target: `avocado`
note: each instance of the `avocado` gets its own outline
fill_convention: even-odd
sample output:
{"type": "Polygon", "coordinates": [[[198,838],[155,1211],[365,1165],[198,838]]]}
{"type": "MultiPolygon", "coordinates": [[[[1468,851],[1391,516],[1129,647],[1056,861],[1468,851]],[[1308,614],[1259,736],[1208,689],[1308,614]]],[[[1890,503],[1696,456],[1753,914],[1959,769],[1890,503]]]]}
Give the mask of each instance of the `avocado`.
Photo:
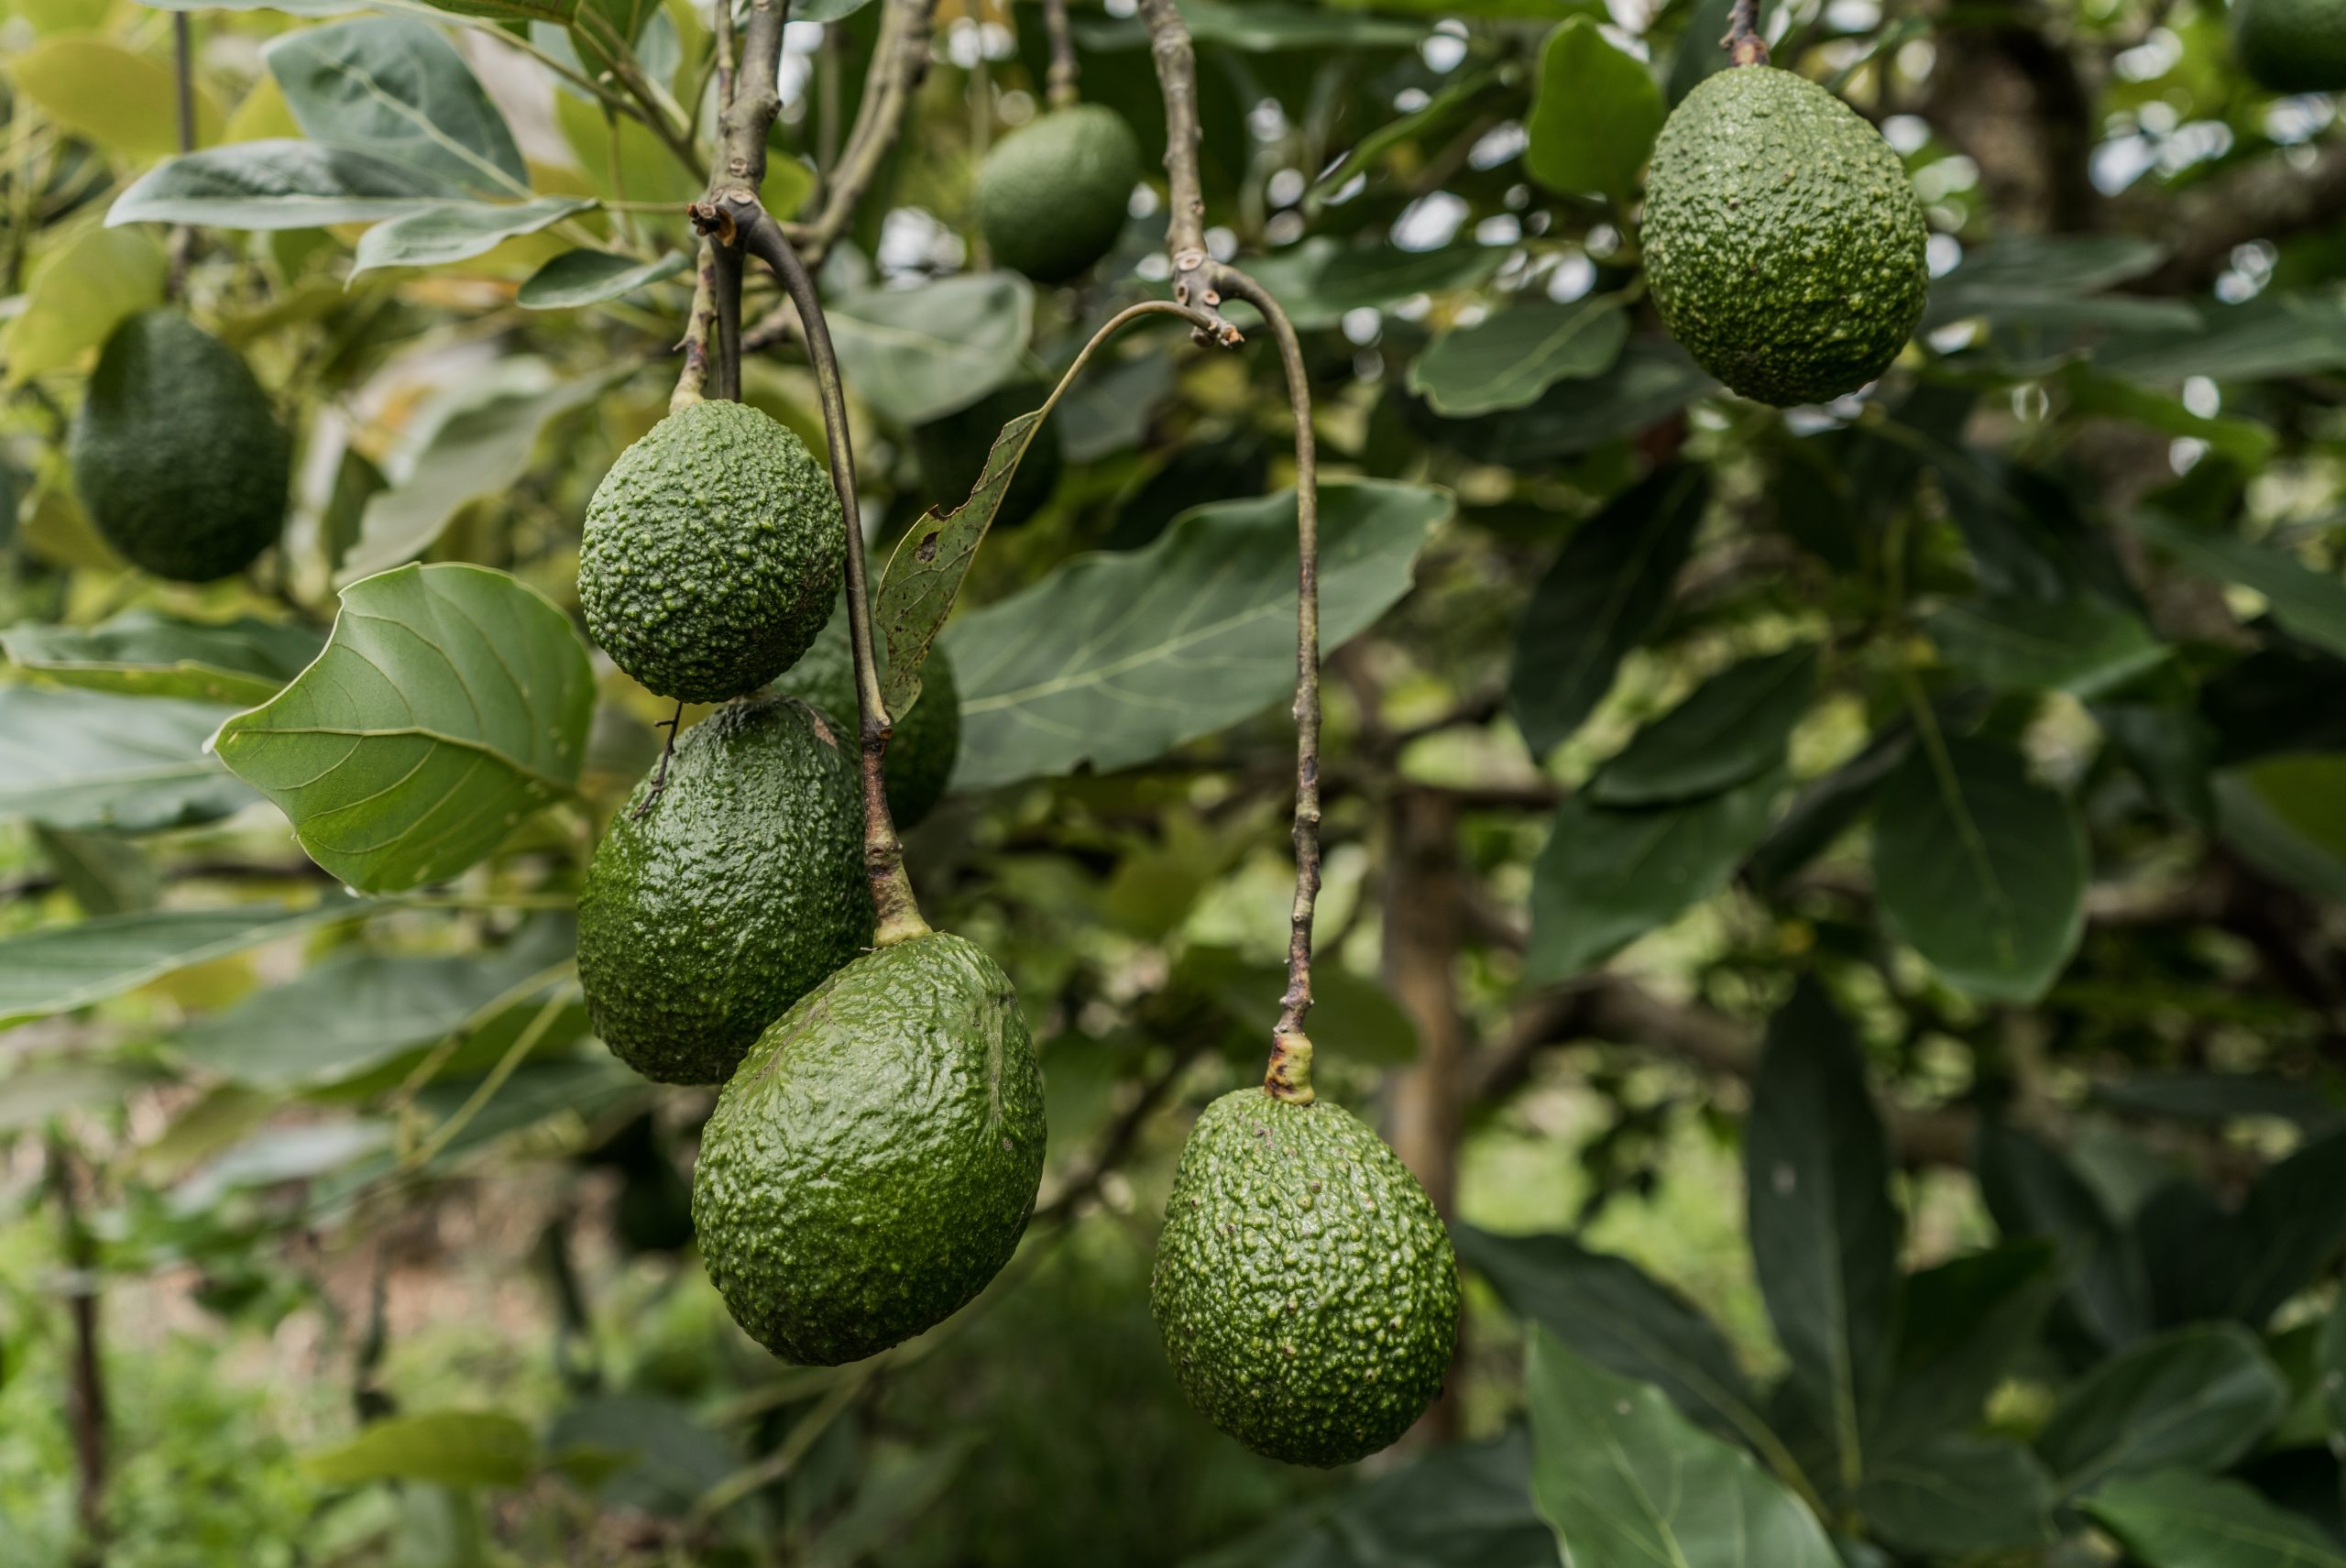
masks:
{"type": "Polygon", "coordinates": [[[1759,64],[1722,70],[1697,84],[1668,116],[1651,159],[1644,222],[1644,264],[1653,297],[1670,331],[1704,367],[1738,393],[1778,407],[1821,401],[1855,390],[1877,378],[1899,354],[1921,318],[1928,285],[1924,211],[1897,156],[1876,130],[1832,93],[1792,72],[1759,64]]]}
{"type": "Polygon", "coordinates": [[[130,563],[155,576],[195,583],[241,571],[279,537],[288,500],[292,446],[258,383],[237,353],[175,313],[158,309],[135,313],[117,325],[105,343],[68,442],[75,489],[98,532],[130,563]]]}
{"type": "Polygon", "coordinates": [[[1253,1086],[1223,1095],[1205,1109],[1180,1156],[1159,1241],[1150,1301],[1168,1356],[1191,1403],[1221,1430],[1256,1452],[1286,1463],[1326,1467],[1349,1463],[1389,1446],[1439,1395],[1455,1346],[1461,1295],[1454,1253],[1442,1219],[1418,1181],[1384,1141],[1349,1113],[1322,1100],[1299,1104],[1253,1086]]]}
{"type": "MultiPolygon", "coordinates": [[[[926,817],[943,795],[957,761],[960,727],[959,699],[952,665],[941,643],[933,644],[921,668],[922,690],[915,707],[894,724],[882,768],[890,813],[899,828],[910,828],[926,817]]],[[[841,607],[800,661],[775,682],[772,689],[802,698],[831,719],[833,729],[852,748],[861,728],[848,621],[841,607]]],[[[883,678],[889,665],[875,626],[875,655],[883,678]]]]}
{"type": "Polygon", "coordinates": [[[1044,283],[1061,283],[1089,269],[1112,249],[1124,228],[1132,193],[1141,176],[1138,138],[1122,116],[1102,105],[1085,104],[1048,112],[992,147],[976,174],[974,199],[980,227],[995,261],[1044,283]]]}
{"type": "Polygon", "coordinates": [[[729,704],[689,730],[677,744],[663,783],[647,776],[610,824],[592,856],[578,901],[578,967],[593,1027],[620,1059],[658,1082],[708,1083],[725,1080],[766,1026],[872,940],[875,914],[864,869],[860,773],[853,741],[799,700],[764,696],[729,704]]]}
{"type": "Polygon", "coordinates": [[[2232,8],[2231,27],[2235,50],[2244,71],[2262,86],[2279,93],[2329,92],[2346,88],[2346,0],[2238,0],[2232,8]]]}
{"type": "Polygon", "coordinates": [[[686,701],[719,701],[758,689],[790,666],[812,644],[840,589],[845,547],[839,499],[827,473],[797,435],[758,410],[729,400],[707,400],[672,412],[620,455],[588,503],[577,585],[590,631],[624,670],[654,693],[686,701]]]}
{"type": "MultiPolygon", "coordinates": [[[[1038,381],[1023,381],[986,394],[973,404],[913,430],[913,446],[920,467],[923,490],[933,507],[947,514],[964,505],[977,484],[994,442],[1010,421],[1042,407],[1052,389],[1038,381]]],[[[1058,427],[1047,419],[1030,440],[990,526],[1012,529],[1028,521],[1053,497],[1064,466],[1058,427]]]]}
{"type": "Polygon", "coordinates": [[[877,948],[830,976],[765,1031],[723,1091],[703,1133],[695,1176],[693,1209],[705,1266],[738,1324],[778,1356],[801,1365],[837,1365],[873,1354],[932,1327],[970,1301],[1012,1256],[1032,1210],[1044,1158],[1046,1130],[1041,1076],[1011,981],[981,947],[957,936],[931,932],[877,948]]]}

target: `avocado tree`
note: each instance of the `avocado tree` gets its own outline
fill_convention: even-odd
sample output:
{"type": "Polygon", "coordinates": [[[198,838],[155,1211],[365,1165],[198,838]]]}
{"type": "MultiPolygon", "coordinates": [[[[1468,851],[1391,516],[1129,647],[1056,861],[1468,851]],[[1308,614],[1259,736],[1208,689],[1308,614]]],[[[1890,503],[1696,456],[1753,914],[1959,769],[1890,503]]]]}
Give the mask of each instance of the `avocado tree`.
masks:
{"type": "Polygon", "coordinates": [[[1329,1563],[2346,1567],[2346,1139],[2339,1045],[2346,1022],[2346,588],[2339,558],[2346,204],[2338,0],[1882,7],[1868,0],[13,0],[0,27],[0,1559],[36,1564],[1329,1563]]]}

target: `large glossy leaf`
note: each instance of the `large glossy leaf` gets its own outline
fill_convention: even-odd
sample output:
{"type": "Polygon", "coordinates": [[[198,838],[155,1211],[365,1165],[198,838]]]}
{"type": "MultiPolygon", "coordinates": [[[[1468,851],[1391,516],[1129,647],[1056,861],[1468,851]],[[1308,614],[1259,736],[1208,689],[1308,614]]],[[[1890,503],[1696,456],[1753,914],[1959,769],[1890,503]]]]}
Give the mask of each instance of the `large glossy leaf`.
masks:
{"type": "Polygon", "coordinates": [[[1634,806],[1694,798],[1739,784],[1783,762],[1792,732],[1809,709],[1816,688],[1816,649],[1811,644],[1736,663],[1708,680],[1680,705],[1641,728],[1627,747],[1601,766],[1585,787],[1590,797],[1607,806],[1634,806]]]}
{"type": "Polygon", "coordinates": [[[2035,1343],[2041,1322],[2066,1283],[2056,1246],[2044,1240],[2027,1240],[1961,1255],[1906,1277],[1890,1381],[1868,1436],[1869,1451],[1877,1456],[1914,1453],[1950,1431],[1966,1431],[1978,1423],[1990,1395],[2035,1343]]]}
{"type": "Polygon", "coordinates": [[[336,953],[289,981],[262,990],[179,1031],[172,1048],[195,1065],[257,1087],[288,1089],[341,1080],[417,1047],[438,1041],[543,992],[559,979],[576,944],[569,922],[548,920],[495,952],[418,957],[355,947],[336,953]]]}
{"type": "Polygon", "coordinates": [[[60,828],[134,833],[159,831],[215,821],[254,802],[252,793],[203,752],[204,740],[231,710],[215,704],[21,686],[0,687],[0,817],[25,817],[60,828]]]}
{"type": "Polygon", "coordinates": [[[2027,1449],[2013,1442],[1949,1433],[1927,1444],[1869,1465],[1856,1497],[1871,1533],[1911,1552],[1967,1557],[1984,1552],[2013,1551],[2042,1543],[2051,1538],[2052,1486],[2043,1465],[2027,1449]]]}
{"type": "Polygon", "coordinates": [[[495,248],[508,238],[537,232],[595,203],[585,197],[544,197],[516,203],[461,203],[428,208],[378,225],[362,236],[356,250],[352,274],[393,266],[428,267],[474,258],[495,248]]]}
{"type": "Polygon", "coordinates": [[[691,264],[682,253],[669,250],[652,262],[640,262],[632,257],[580,248],[554,257],[521,285],[516,301],[526,309],[540,310],[572,308],[619,298],[684,271],[691,264]]]}
{"type": "Polygon", "coordinates": [[[389,571],[345,588],[329,646],[312,667],[269,703],[224,723],[214,744],[225,763],[284,809],[310,856],[350,886],[373,891],[405,888],[455,875],[494,850],[523,817],[574,788],[582,764],[594,699],[586,651],[565,616],[536,592],[504,574],[470,565],[437,565],[389,571]]]}
{"type": "Polygon", "coordinates": [[[203,150],[165,161],[132,183],[107,211],[108,226],[138,222],[184,224],[256,231],[298,229],[394,217],[461,197],[464,192],[443,178],[361,148],[325,146],[307,140],[255,140],[203,150]]]}
{"type": "Polygon", "coordinates": [[[6,364],[0,383],[14,388],[40,374],[67,367],[103,345],[119,321],[161,301],[166,270],[164,251],[148,233],[90,227],[43,256],[21,308],[0,336],[0,356],[6,364]]]}
{"type": "Polygon", "coordinates": [[[1695,1306],[1622,1257],[1589,1251],[1564,1234],[1500,1235],[1461,1223],[1453,1232],[1462,1262],[1487,1278],[1512,1313],[1551,1332],[1576,1354],[1617,1375],[1656,1386],[1693,1420],[1716,1431],[1762,1450],[1776,1442],[1758,1410],[1753,1392],[1723,1333],[1695,1306]]]}
{"type": "Polygon", "coordinates": [[[2346,657],[2346,588],[2334,575],[2316,572],[2286,552],[2250,542],[2228,531],[2200,528],[2152,510],[2136,510],[2123,518],[2130,527],[2195,572],[2252,588],[2264,598],[2275,619],[2293,634],[2331,652],[2346,657]]]}
{"type": "Polygon", "coordinates": [[[1744,872],[1757,888],[1774,891],[1859,821],[1877,800],[1885,779],[1902,762],[1913,741],[1912,731],[1900,725],[1874,736],[1856,757],[1804,786],[1751,856],[1744,872]]]}
{"type": "Polygon", "coordinates": [[[1780,767],[1708,798],[1662,806],[1619,807],[1598,806],[1584,793],[1568,797],[1557,810],[1546,846],[1533,868],[1530,938],[1525,959],[1525,980],[1535,984],[1571,979],[1726,885],[1737,867],[1765,834],[1773,803],[1789,782],[1780,767]]]}
{"type": "Polygon", "coordinates": [[[1595,378],[1556,382],[1529,407],[1465,420],[1448,420],[1413,401],[1404,408],[1424,438],[1478,462],[1515,467],[1532,466],[1580,454],[1640,432],[1667,418],[1716,385],[1683,350],[1666,340],[1633,339],[1609,371],[1595,378]]]}
{"type": "MultiPolygon", "coordinates": [[[[167,49],[160,55],[137,53],[100,38],[79,33],[50,36],[7,58],[8,73],[24,97],[47,119],[115,152],[135,159],[153,158],[179,151],[175,82],[167,49]]],[[[218,108],[199,82],[195,88],[196,145],[217,140],[222,122],[218,108]]]]}
{"type": "Polygon", "coordinates": [[[2346,1244],[2346,1133],[2335,1133],[2308,1144],[2262,1173],[2250,1190],[2236,1224],[2241,1272],[2231,1295],[2231,1310],[2253,1327],[2261,1327],[2293,1297],[2324,1273],[2346,1244]]]}
{"type": "Polygon", "coordinates": [[[358,148],[472,191],[510,197],[528,193],[528,172],[503,117],[442,31],[411,16],[377,16],[282,33],[265,48],[263,56],[308,138],[331,146],[358,148]]]}
{"type": "Polygon", "coordinates": [[[430,1482],[455,1486],[510,1486],[526,1480],[534,1463],[535,1443],[528,1428],[510,1416],[488,1412],[438,1411],[387,1419],[370,1425],[347,1443],[304,1457],[302,1466],[317,1480],[334,1486],[392,1479],[430,1482]]]}
{"type": "Polygon", "coordinates": [[[181,969],[244,950],[268,940],[364,914],[368,906],[334,894],[305,909],[258,904],[214,910],[177,910],[114,916],[49,927],[0,941],[0,1025],[86,1006],[181,969]]]}
{"type": "Polygon", "coordinates": [[[51,684],[137,696],[184,698],[202,702],[247,705],[266,700],[315,657],[324,640],[306,628],[246,617],[217,623],[190,621],[151,611],[133,610],[90,629],[29,624],[0,631],[0,644],[11,663],[51,684]]]}
{"type": "Polygon", "coordinates": [[[1553,190],[1571,192],[1598,192],[1625,203],[1633,193],[1667,111],[1661,89],[1646,65],[1617,49],[1587,16],[1564,19],[1545,42],[1527,128],[1526,167],[1533,179],[1553,190]]]}
{"type": "Polygon", "coordinates": [[[951,277],[909,289],[870,289],[828,302],[825,308],[844,379],[856,395],[892,421],[906,425],[925,423],[969,405],[1018,373],[1032,327],[1033,290],[1024,280],[1004,271],[951,277]]]}
{"type": "Polygon", "coordinates": [[[357,539],[345,557],[336,580],[343,585],[401,564],[430,547],[465,505],[506,492],[527,473],[542,435],[552,421],[595,400],[626,371],[547,384],[543,375],[512,374],[510,379],[448,396],[431,418],[411,433],[397,463],[392,485],[367,500],[357,539]]]}
{"type": "Polygon", "coordinates": [[[1562,304],[1543,301],[1516,305],[1436,338],[1411,365],[1408,385],[1442,416],[1457,418],[1529,406],[1557,381],[1599,376],[1617,360],[1628,334],[1628,319],[1619,298],[1606,294],[1562,304]]]}
{"type": "Polygon", "coordinates": [[[2286,1404],[2286,1387],[2253,1336],[2235,1324],[2193,1326],[2136,1345],[2097,1365],[2065,1398],[2037,1439],[2037,1451],[2055,1475],[2064,1496],[2091,1492],[2113,1476],[2171,1469],[2214,1473],[2237,1461],[2279,1419],[2286,1404]]]}
{"type": "Polygon", "coordinates": [[[1769,1312],[1792,1368],[1793,1387],[1829,1434],[1844,1485],[1854,1485],[1865,1470],[1864,1432],[1890,1368],[1897,1303],[1902,1220],[1890,1194],[1887,1143],[1854,1035],[1815,981],[1804,980],[1770,1021],[1745,1135],[1746,1189],[1754,1265],[1769,1312]]]}
{"type": "Polygon", "coordinates": [[[1796,1496],[1760,1468],[1749,1455],[1703,1431],[1677,1411],[1657,1388],[1621,1378],[1580,1357],[1543,1329],[1535,1328],[1526,1380],[1534,1446],[1532,1492],[1571,1568],[1836,1568],[1837,1559],[1820,1525],[1796,1496]]]}
{"type": "MultiPolygon", "coordinates": [[[[1086,763],[1102,773],[1150,760],[1173,746],[1253,717],[1290,691],[1294,676],[1294,493],[1193,509],[1144,550],[1077,557],[1024,591],[964,616],[946,634],[962,695],[963,729],[955,787],[967,790],[1070,772],[1086,763]]],[[[1408,589],[1418,550],[1453,507],[1447,491],[1382,482],[1342,482],[1321,487],[1321,595],[1323,650],[1332,651],[1371,624],[1408,589]]]]}
{"type": "Polygon", "coordinates": [[[1933,280],[1924,324],[1926,329],[1973,317],[2065,324],[2067,319],[2052,313],[2073,308],[2080,301],[2150,272],[2164,259],[2165,248],[2154,241],[2130,236],[2045,236],[2013,235],[1967,251],[1958,266],[1943,278],[1933,280]]]}
{"type": "Polygon", "coordinates": [[[1666,610],[1676,573],[1686,558],[1709,497],[1707,471],[1697,464],[1668,465],[1622,494],[1581,525],[1533,591],[1517,635],[1509,683],[1509,705],[1534,751],[1544,755],[1577,729],[1610,688],[1621,658],[1653,630],[1666,610]]]}
{"type": "Polygon", "coordinates": [[[2109,342],[2097,350],[2094,363],[2103,372],[2149,383],[2167,384],[2198,374],[2221,381],[2253,380],[2346,366],[2346,305],[2327,293],[2274,289],[2245,304],[2205,310],[2197,328],[2146,332],[2109,342]]]}
{"type": "Polygon", "coordinates": [[[1182,1559],[1181,1568],[1557,1568],[1555,1536],[1534,1509],[1530,1494],[1530,1443],[1519,1425],[1492,1442],[1424,1447],[1398,1457],[1389,1466],[1357,1468],[1342,1489],[1324,1494],[1311,1508],[1277,1510],[1274,1519],[1220,1550],[1182,1559]]]}
{"type": "Polygon", "coordinates": [[[2082,1507],[2145,1568],[2346,1568],[2346,1550],[2308,1518],[2273,1503],[2242,1483],[2176,1470],[2115,1479],[2084,1500],[2082,1507]]]}
{"type": "Polygon", "coordinates": [[[1975,1162],[1983,1197],[2004,1236],[2013,1239],[2045,1238],[2060,1246],[2071,1274],[2066,1298],[2079,1325],[2104,1346],[2115,1348],[2139,1340],[2148,1330],[2150,1316],[2143,1268],[2125,1234],[2095,1193],[2057,1150],[1999,1122],[1986,1121],[1979,1127],[1975,1162]]]}
{"type": "Polygon", "coordinates": [[[2134,614],[2095,595],[2079,593],[2055,602],[2025,598],[1984,597],[1945,603],[1925,618],[1924,624],[1949,663],[1968,675],[1998,688],[2059,690],[2088,700],[2122,685],[2165,659],[2170,652],[2134,614]]]}
{"type": "MultiPolygon", "coordinates": [[[[1267,257],[1249,269],[1260,282],[1276,295],[1295,326],[1307,332],[1335,327],[1348,313],[1357,310],[1381,310],[1419,294],[1440,293],[1477,287],[1487,280],[1507,258],[1506,248],[1461,242],[1425,250],[1405,250],[1390,244],[1349,247],[1323,235],[1267,257]]],[[[1250,321],[1250,313],[1242,305],[1233,306],[1233,320],[1250,321]]]]}
{"type": "Polygon", "coordinates": [[[2066,797],[2030,780],[2022,756],[2009,749],[1956,735],[1916,746],[1886,782],[1878,808],[1873,853],[1876,885],[1884,914],[1949,985],[1988,1000],[2026,1003],[2041,998],[2066,965],[2082,933],[2088,850],[2075,809],[2066,797]]]}

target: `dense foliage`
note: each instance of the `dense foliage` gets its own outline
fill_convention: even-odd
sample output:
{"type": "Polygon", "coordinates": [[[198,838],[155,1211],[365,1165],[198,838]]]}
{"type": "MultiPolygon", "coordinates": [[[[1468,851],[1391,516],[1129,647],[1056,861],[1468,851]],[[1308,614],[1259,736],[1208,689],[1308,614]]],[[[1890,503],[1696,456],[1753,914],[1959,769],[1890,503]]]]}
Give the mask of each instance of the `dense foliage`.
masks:
{"type": "MultiPolygon", "coordinates": [[[[1726,60],[1727,0],[1188,0],[1209,244],[1275,295],[1303,336],[1321,461],[1326,870],[1312,1032],[1319,1092],[1384,1131],[1448,1222],[1466,1274],[1461,1349],[1442,1399],[1398,1449],[1330,1475],[1250,1456],[1188,1406],[1148,1308],[1159,1218],[1195,1113],[1261,1073],[1288,937],[1297,502],[1288,398],[1261,313],[1227,301],[1236,348],[1144,315],[1039,409],[1101,323],[1168,290],[1165,110],[1148,30],[1128,0],[1073,7],[1080,113],[1129,126],[1146,178],[1097,266],[988,242],[978,170],[1047,114],[1052,49],[1027,0],[808,0],[790,23],[762,199],[820,271],[901,709],[928,622],[944,617],[961,718],[950,791],[905,841],[927,916],[1001,961],[1040,1056],[1049,1152],[1025,1240],[992,1287],[934,1332],[837,1368],[780,1364],[736,1327],[695,1251],[693,1158],[717,1091],[648,1083],[594,1037],[577,980],[576,908],[597,836],[657,764],[673,710],[589,643],[577,581],[588,499],[706,350],[690,203],[708,187],[723,35],[707,4],[652,0],[232,1],[10,0],[0,16],[0,1561],[37,1565],[613,1563],[1932,1564],[2346,1565],[2346,1309],[2331,1310],[2346,1227],[2346,583],[2341,580],[2346,160],[2330,98],[2258,86],[2212,0],[1764,6],[1773,60],[1846,101],[1902,162],[1930,228],[1919,333],[1865,391],[1784,411],[1729,395],[1665,331],[1639,261],[1645,170],[1667,115],[1726,60]],[[282,535],[216,581],[171,581],[128,565],[92,514],[124,470],[74,455],[117,327],[172,311],[248,364],[295,453],[282,535]],[[1025,489],[988,536],[965,500],[975,408],[1025,446],[1025,489]],[[173,34],[187,20],[192,152],[181,150],[173,34]]],[[[804,335],[763,272],[748,278],[741,398],[825,452],[804,335]]],[[[2308,30],[2260,71],[2319,71],[2330,0],[2295,0],[2308,30]]],[[[143,486],[217,451],[199,399],[143,486]]]]}

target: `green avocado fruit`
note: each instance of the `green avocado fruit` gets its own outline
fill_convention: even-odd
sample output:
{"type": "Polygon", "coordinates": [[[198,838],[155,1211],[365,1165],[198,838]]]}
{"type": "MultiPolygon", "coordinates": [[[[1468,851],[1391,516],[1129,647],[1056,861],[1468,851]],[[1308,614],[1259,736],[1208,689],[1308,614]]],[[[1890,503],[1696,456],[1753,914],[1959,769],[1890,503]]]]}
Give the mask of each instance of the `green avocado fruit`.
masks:
{"type": "Polygon", "coordinates": [[[1252,1086],[1220,1097],[1203,1112],[1181,1155],[1159,1240],[1150,1302],[1168,1355],[1189,1401],[1222,1431],[1256,1452],[1289,1464],[1329,1467],[1360,1459],[1398,1440],[1441,1391],[1454,1348],[1462,1298],[1454,1253],[1443,1223],[1419,1182],[1381,1137],[1346,1111],[1321,1100],[1299,1105],[1252,1086]]]}
{"type": "Polygon", "coordinates": [[[863,861],[860,772],[853,740],[802,701],[766,696],[731,703],[685,733],[653,798],[654,776],[645,778],[609,825],[591,859],[578,901],[578,967],[593,1027],[617,1056],[648,1078],[666,1083],[710,1083],[725,1080],[768,1025],[872,941],[875,916],[863,861]]]}
{"type": "Polygon", "coordinates": [[[236,352],[170,310],[148,310],[124,319],[104,345],[68,442],[75,489],[97,530],[126,560],[151,575],[192,583],[238,573],[279,537],[287,504],[292,447],[263,389],[236,352]]]}
{"type": "Polygon", "coordinates": [[[1064,282],[1093,266],[1112,249],[1125,225],[1131,195],[1142,174],[1137,137],[1122,116],[1103,105],[1088,104],[1050,111],[996,144],[981,161],[976,176],[974,198],[979,225],[995,261],[1044,284],[1064,282]]]}
{"type": "Polygon", "coordinates": [[[578,576],[579,595],[593,637],[627,673],[655,693],[685,701],[720,701],[758,689],[790,666],[812,644],[840,589],[845,549],[840,504],[827,472],[795,433],[748,404],[713,399],[673,411],[623,453],[597,488],[587,509],[578,576]]]}
{"type": "MultiPolygon", "coordinates": [[[[921,469],[922,488],[933,508],[948,514],[967,502],[981,474],[995,440],[1009,422],[1043,406],[1052,389],[1038,382],[1024,381],[989,393],[972,405],[913,430],[913,447],[921,469]]],[[[991,525],[1007,530],[1026,522],[1052,498],[1065,466],[1058,427],[1047,419],[1025,449],[991,525]]]]}
{"type": "MultiPolygon", "coordinates": [[[[958,755],[960,729],[959,697],[952,665],[941,643],[933,644],[922,666],[922,691],[913,708],[895,723],[882,768],[891,816],[899,828],[908,828],[926,817],[946,792],[958,755]]],[[[770,688],[806,701],[830,719],[834,729],[852,747],[861,729],[849,625],[842,605],[804,656],[770,688]]],[[[875,652],[881,675],[887,674],[887,660],[875,625],[875,652]]]]}
{"type": "Polygon", "coordinates": [[[1665,121],[1651,159],[1643,234],[1645,272],[1664,323],[1696,361],[1737,393],[1780,407],[1822,401],[1856,390],[1879,376],[1895,359],[1922,317],[1928,284],[1924,213],[1897,156],[1875,129],[1825,89],[1787,71],[1752,64],[1720,71],[1694,87],[1665,121]]]}
{"type": "Polygon", "coordinates": [[[1031,1038],[1008,976],[980,947],[959,937],[931,932],[877,948],[830,976],[765,1031],[723,1091],[704,1131],[696,1168],[693,1211],[705,1266],[738,1324],[778,1356],[801,1365],[837,1365],[867,1357],[931,1328],[974,1298],[1012,1255],[1031,1213],[1043,1164],[1047,1131],[1041,1078],[1031,1038]]]}
{"type": "Polygon", "coordinates": [[[2244,71],[2262,86],[2280,93],[2346,90],[2346,0],[2237,0],[2232,8],[2231,27],[2235,50],[2244,71]]]}

